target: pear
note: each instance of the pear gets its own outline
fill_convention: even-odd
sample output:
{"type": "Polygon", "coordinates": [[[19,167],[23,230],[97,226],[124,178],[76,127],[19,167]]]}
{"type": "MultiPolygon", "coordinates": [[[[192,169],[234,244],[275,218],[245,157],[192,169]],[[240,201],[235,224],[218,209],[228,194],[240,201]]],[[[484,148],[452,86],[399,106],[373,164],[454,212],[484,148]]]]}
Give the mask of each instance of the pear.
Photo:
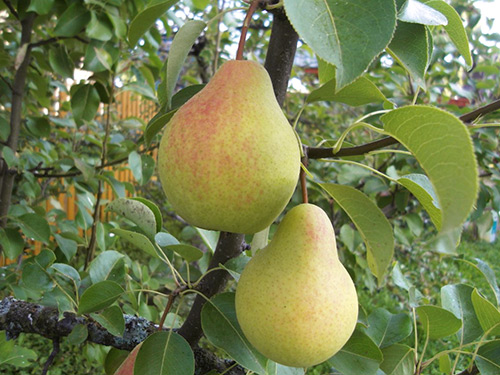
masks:
{"type": "Polygon", "coordinates": [[[158,173],[167,198],[176,212],[190,224],[205,229],[250,234],[263,230],[272,223],[285,207],[292,195],[298,179],[300,166],[300,153],[298,143],[293,130],[276,101],[268,72],[256,62],[239,60],[225,62],[205,87],[182,106],[167,125],[161,140],[158,156],[158,173]]]}
{"type": "Polygon", "coordinates": [[[302,204],[295,207],[286,214],[269,245],[256,253],[243,271],[237,285],[235,301],[237,319],[245,336],[254,347],[266,357],[286,366],[299,367],[313,366],[328,359],[341,349],[350,337],[357,323],[358,309],[357,295],[354,284],[338,257],[333,227],[326,213],[319,207],[309,204],[302,204]]]}

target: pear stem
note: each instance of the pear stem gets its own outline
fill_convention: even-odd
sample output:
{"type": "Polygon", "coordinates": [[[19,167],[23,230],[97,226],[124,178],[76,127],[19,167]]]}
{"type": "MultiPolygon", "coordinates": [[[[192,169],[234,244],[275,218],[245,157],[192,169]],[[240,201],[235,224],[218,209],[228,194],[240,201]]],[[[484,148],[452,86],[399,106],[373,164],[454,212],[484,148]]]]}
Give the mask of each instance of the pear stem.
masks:
{"type": "Polygon", "coordinates": [[[247,33],[250,23],[252,17],[259,3],[259,0],[253,0],[250,5],[247,12],[246,16],[244,20],[241,32],[238,48],[236,56],[236,60],[243,60],[243,52],[247,33]]]}
{"type": "Polygon", "coordinates": [[[301,168],[300,173],[300,180],[302,193],[302,197],[303,203],[308,203],[308,195],[306,177],[305,169],[308,165],[308,161],[307,154],[305,154],[301,161],[304,167],[305,168],[301,168]]]}

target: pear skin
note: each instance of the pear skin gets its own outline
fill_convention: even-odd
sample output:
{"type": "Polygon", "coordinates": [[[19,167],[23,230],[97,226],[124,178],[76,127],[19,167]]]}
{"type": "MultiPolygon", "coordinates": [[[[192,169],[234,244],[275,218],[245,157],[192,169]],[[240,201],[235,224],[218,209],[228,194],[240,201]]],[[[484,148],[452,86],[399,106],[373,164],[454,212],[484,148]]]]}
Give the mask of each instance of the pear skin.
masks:
{"type": "Polygon", "coordinates": [[[279,225],[274,237],[268,246],[258,251],[244,269],[238,283],[236,293],[236,315],[243,332],[252,345],[265,356],[283,365],[295,367],[309,367],[327,360],[343,347],[353,332],[358,318],[358,302],[354,283],[338,257],[333,227],[326,213],[319,207],[309,204],[302,204],[289,211],[279,225]]]}
{"type": "Polygon", "coordinates": [[[300,151],[294,132],[276,101],[270,79],[266,70],[254,61],[229,61],[223,64],[207,85],[180,108],[167,125],[161,141],[158,156],[158,173],[167,198],[176,212],[190,224],[204,229],[251,234],[262,230],[271,224],[282,211],[293,194],[299,175],[300,163],[300,151]]]}

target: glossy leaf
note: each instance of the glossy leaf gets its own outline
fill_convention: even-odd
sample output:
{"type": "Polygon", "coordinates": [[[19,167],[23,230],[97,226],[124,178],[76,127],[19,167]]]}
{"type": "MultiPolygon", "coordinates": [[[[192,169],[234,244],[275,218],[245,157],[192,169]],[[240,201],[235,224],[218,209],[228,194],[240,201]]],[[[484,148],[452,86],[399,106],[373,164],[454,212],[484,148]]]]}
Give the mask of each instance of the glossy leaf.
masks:
{"type": "Polygon", "coordinates": [[[206,246],[213,252],[215,252],[220,234],[220,232],[216,231],[207,230],[195,227],[196,230],[206,246]]]}
{"type": "Polygon", "coordinates": [[[93,260],[88,269],[89,276],[93,284],[106,280],[117,281],[114,274],[119,268],[124,266],[124,255],[116,251],[112,250],[108,250],[101,253],[93,260]]]}
{"type": "Polygon", "coordinates": [[[375,343],[366,335],[359,331],[355,331],[351,337],[341,350],[327,361],[344,375],[357,375],[361,374],[366,375],[375,375],[383,358],[382,353],[375,343]]]}
{"type": "Polygon", "coordinates": [[[172,250],[178,254],[188,262],[192,262],[197,260],[201,258],[203,256],[203,252],[199,249],[196,247],[190,245],[182,244],[178,244],[174,245],[167,246],[168,250],[172,250]]]}
{"type": "Polygon", "coordinates": [[[428,177],[422,174],[413,173],[402,176],[396,180],[399,183],[407,189],[416,197],[427,212],[432,222],[438,230],[441,228],[441,223],[442,215],[438,201],[438,199],[433,187],[428,177]]]}
{"type": "Polygon", "coordinates": [[[215,346],[224,350],[227,354],[244,367],[259,374],[265,374],[266,365],[267,359],[258,352],[248,341],[244,335],[237,321],[235,309],[235,297],[234,293],[224,293],[215,296],[203,306],[201,317],[202,328],[209,341],[215,346]]]}
{"type": "Polygon", "coordinates": [[[80,275],[76,269],[71,266],[67,264],[59,263],[55,263],[51,265],[51,268],[56,271],[56,273],[72,282],[75,288],[75,293],[77,292],[79,287],[81,283],[81,279],[80,275]]]}
{"type": "Polygon", "coordinates": [[[365,243],[367,250],[367,258],[370,269],[375,276],[381,281],[392,259],[394,248],[394,240],[392,228],[386,217],[373,201],[360,191],[350,186],[327,183],[320,185],[341,207],[349,216],[360,233],[365,243]]]}
{"type": "Polygon", "coordinates": [[[417,0],[406,0],[401,8],[398,13],[398,18],[399,20],[411,23],[415,23],[434,26],[441,25],[447,25],[448,21],[446,17],[440,12],[431,7],[427,4],[425,4],[417,0]]]}
{"type": "Polygon", "coordinates": [[[163,128],[170,120],[175,113],[176,109],[171,111],[166,113],[160,113],[154,116],[149,122],[146,127],[144,136],[146,145],[150,145],[153,139],[163,128]]]}
{"type": "Polygon", "coordinates": [[[69,262],[73,257],[74,257],[77,251],[77,249],[78,245],[76,241],[72,240],[73,239],[66,238],[58,234],[54,234],[54,237],[59,247],[59,248],[69,262]]]}
{"type": "Polygon", "coordinates": [[[412,331],[412,322],[409,316],[403,313],[397,314],[393,314],[382,308],[378,308],[368,316],[368,326],[365,333],[373,340],[378,347],[383,348],[392,345],[401,341],[410,335],[412,331]]]}
{"type": "Polygon", "coordinates": [[[470,135],[464,124],[458,118],[440,109],[422,106],[408,106],[390,112],[380,117],[384,123],[384,130],[405,146],[417,159],[431,181],[438,199],[442,214],[440,233],[447,234],[460,227],[467,217],[475,202],[478,189],[478,173],[470,135]]]}
{"type": "Polygon", "coordinates": [[[22,237],[17,229],[9,228],[0,228],[0,244],[4,253],[6,257],[10,259],[14,259],[23,252],[24,248],[24,241],[22,237]]]}
{"type": "Polygon", "coordinates": [[[28,11],[32,11],[38,14],[39,15],[44,15],[48,13],[53,8],[55,0],[39,0],[30,2],[27,12],[28,11]]]}
{"type": "Polygon", "coordinates": [[[132,197],[134,198],[129,198],[131,199],[140,202],[148,207],[153,213],[155,218],[156,226],[156,232],[160,232],[162,228],[163,220],[161,212],[159,208],[156,204],[149,200],[141,197],[132,197]]]}
{"type": "Polygon", "coordinates": [[[100,313],[92,313],[91,317],[95,320],[101,325],[110,333],[115,336],[122,336],[124,332],[125,328],[125,322],[122,311],[119,306],[113,305],[115,306],[111,306],[100,313]]]}
{"type": "Polygon", "coordinates": [[[427,335],[431,339],[438,339],[449,336],[457,332],[462,326],[461,320],[458,318],[451,312],[437,306],[427,305],[425,306],[419,306],[416,311],[427,335]]]}
{"type": "Polygon", "coordinates": [[[483,345],[479,348],[475,362],[479,371],[480,375],[498,375],[500,372],[500,340],[494,340],[483,345]]]}
{"type": "Polygon", "coordinates": [[[69,37],[73,36],[77,34],[87,25],[90,20],[90,14],[84,6],[79,2],[73,2],[61,15],[58,19],[56,26],[54,30],[54,35],[60,37],[69,37]]]}
{"type": "Polygon", "coordinates": [[[472,58],[470,50],[468,37],[462,21],[456,10],[450,5],[444,1],[440,0],[432,0],[425,3],[427,5],[437,10],[441,13],[446,16],[448,23],[444,27],[444,28],[452,41],[462,56],[463,56],[468,67],[472,67],[472,58]]]}
{"type": "Polygon", "coordinates": [[[60,75],[64,78],[73,78],[73,74],[75,66],[69,55],[68,51],[64,45],[59,45],[49,50],[49,61],[50,65],[55,72],[60,75]]]}
{"type": "Polygon", "coordinates": [[[419,86],[424,87],[426,82],[424,78],[427,68],[429,59],[428,50],[428,41],[425,26],[419,24],[403,22],[398,23],[394,36],[388,48],[399,63],[408,71],[419,86]]]}
{"type": "Polygon", "coordinates": [[[67,339],[69,344],[74,345],[79,345],[86,341],[88,337],[88,329],[86,325],[82,324],[76,324],[71,332],[68,336],[67,339]]]}
{"type": "Polygon", "coordinates": [[[478,320],[484,332],[488,331],[488,336],[500,335],[500,311],[490,302],[487,299],[480,295],[476,288],[474,289],[471,296],[472,303],[478,320]]]}
{"type": "Polygon", "coordinates": [[[119,198],[114,200],[107,205],[106,210],[120,215],[131,221],[135,224],[150,238],[154,238],[157,231],[157,225],[155,213],[149,208],[149,206],[138,200],[123,198],[119,198]]]}
{"type": "Polygon", "coordinates": [[[190,50],[195,41],[206,26],[205,22],[197,20],[189,20],[179,29],[172,42],[169,53],[169,57],[166,64],[166,96],[167,108],[171,108],[171,100],[179,75],[190,50]]]}
{"type": "Polygon", "coordinates": [[[14,340],[7,341],[6,337],[6,333],[2,331],[0,334],[0,366],[8,364],[19,367],[27,367],[32,365],[32,361],[37,360],[37,355],[35,351],[14,344],[14,340]]]}
{"type": "Polygon", "coordinates": [[[321,1],[317,0],[299,2],[292,0],[285,0],[284,4],[287,15],[298,34],[313,50],[319,57],[336,66],[336,88],[342,88],[359,77],[372,61],[387,45],[391,39],[395,25],[396,17],[395,4],[393,0],[352,0],[340,2],[331,0],[321,1]],[[366,32],[367,25],[371,26],[377,32],[366,32]]]}
{"type": "Polygon", "coordinates": [[[472,342],[482,334],[482,330],[474,309],[471,297],[473,288],[467,285],[461,284],[446,285],[441,288],[441,303],[442,307],[453,313],[458,318],[462,321],[462,328],[457,334],[460,341],[465,344],[472,342]]]}
{"type": "Polygon", "coordinates": [[[100,102],[100,98],[98,92],[92,85],[88,84],[84,84],[78,86],[74,92],[72,92],[71,101],[71,105],[74,119],[77,124],[81,124],[83,120],[88,121],[92,121],[95,116],[100,102]]]}
{"type": "Polygon", "coordinates": [[[194,355],[187,341],[181,336],[171,331],[167,332],[157,332],[148,337],[142,344],[135,361],[134,375],[190,375],[194,374],[194,355]]]}
{"type": "Polygon", "coordinates": [[[154,2],[139,13],[135,17],[131,22],[129,28],[128,34],[129,46],[134,47],[145,32],[153,25],[156,20],[160,17],[173,5],[179,1],[177,0],[168,0],[161,2],[154,2]]]}
{"type": "Polygon", "coordinates": [[[48,243],[51,234],[50,230],[50,226],[45,218],[37,214],[33,213],[28,213],[23,215],[18,218],[21,228],[24,234],[28,237],[40,242],[48,243]]]}
{"type": "Polygon", "coordinates": [[[113,228],[110,232],[118,235],[134,245],[138,248],[144,251],[150,255],[154,257],[158,257],[157,250],[150,240],[143,234],[118,228],[113,228]]]}
{"type": "Polygon", "coordinates": [[[78,308],[78,315],[86,314],[107,308],[115,302],[121,295],[124,291],[120,285],[112,281],[106,280],[92,285],[82,294],[78,308]]]}
{"type": "Polygon", "coordinates": [[[86,33],[90,38],[103,41],[107,41],[111,39],[114,34],[113,30],[113,26],[111,22],[105,13],[97,13],[92,10],[90,21],[86,28],[86,33]]]}
{"type": "Polygon", "coordinates": [[[396,344],[382,349],[383,361],[380,366],[386,375],[413,375],[415,370],[415,364],[414,357],[415,359],[414,349],[402,344],[396,344]]]}
{"type": "Polygon", "coordinates": [[[305,102],[310,103],[318,101],[332,101],[344,103],[351,106],[359,106],[371,103],[382,102],[386,101],[387,99],[371,80],[365,77],[360,77],[358,79],[336,92],[336,83],[335,78],[329,81],[319,88],[311,92],[305,102]]]}

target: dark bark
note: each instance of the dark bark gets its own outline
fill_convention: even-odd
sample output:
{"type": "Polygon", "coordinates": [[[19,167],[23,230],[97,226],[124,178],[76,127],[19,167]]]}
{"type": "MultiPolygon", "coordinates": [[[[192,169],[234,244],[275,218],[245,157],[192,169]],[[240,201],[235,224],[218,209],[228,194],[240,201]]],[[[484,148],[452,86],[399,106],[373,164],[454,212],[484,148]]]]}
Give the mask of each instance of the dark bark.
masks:
{"type": "MultiPolygon", "coordinates": [[[[237,256],[242,252],[243,248],[244,235],[240,234],[221,232],[218,244],[208,269],[214,268],[237,256]]],[[[191,346],[196,346],[203,333],[201,325],[201,310],[207,299],[197,295],[186,320],[178,332],[181,335],[189,342],[191,346]]],[[[224,288],[230,275],[225,270],[219,270],[210,273],[202,279],[197,289],[206,297],[209,298],[218,293],[224,288]]]]}
{"type": "Polygon", "coordinates": [[[273,11],[273,22],[270,40],[265,63],[265,67],[269,73],[277,100],[280,106],[283,105],[286,95],[290,75],[296,51],[298,39],[298,35],[290,23],[285,13],[283,8],[273,11]]]}
{"type": "MultiPolygon", "coordinates": [[[[11,297],[0,300],[0,331],[5,329],[8,339],[14,339],[21,333],[38,334],[56,343],[69,334],[77,324],[85,325],[88,330],[88,342],[109,346],[124,350],[131,350],[139,343],[145,340],[148,336],[157,331],[158,327],[150,321],[140,317],[125,315],[125,331],[123,337],[114,336],[92,319],[85,316],[78,316],[72,313],[64,313],[60,321],[57,309],[23,301],[17,300],[11,297]]],[[[203,374],[213,369],[222,372],[235,363],[232,361],[218,358],[212,352],[199,348],[195,348],[196,374],[203,374]]],[[[241,375],[245,373],[241,367],[237,366],[227,372],[228,375],[241,375]]],[[[54,356],[58,353],[53,350],[54,356]]]]}
{"type": "MultiPolygon", "coordinates": [[[[22,105],[26,83],[27,72],[29,66],[31,50],[29,47],[35,17],[35,13],[30,12],[21,22],[22,28],[21,33],[20,48],[26,48],[24,57],[15,74],[12,86],[12,96],[10,120],[10,134],[6,145],[15,152],[17,151],[18,141],[21,127],[22,109],[22,105]]],[[[9,173],[8,169],[0,154],[0,170],[3,174],[1,179],[0,192],[0,228],[5,227],[7,222],[7,214],[11,203],[11,199],[15,178],[15,174],[9,173]]]]}

